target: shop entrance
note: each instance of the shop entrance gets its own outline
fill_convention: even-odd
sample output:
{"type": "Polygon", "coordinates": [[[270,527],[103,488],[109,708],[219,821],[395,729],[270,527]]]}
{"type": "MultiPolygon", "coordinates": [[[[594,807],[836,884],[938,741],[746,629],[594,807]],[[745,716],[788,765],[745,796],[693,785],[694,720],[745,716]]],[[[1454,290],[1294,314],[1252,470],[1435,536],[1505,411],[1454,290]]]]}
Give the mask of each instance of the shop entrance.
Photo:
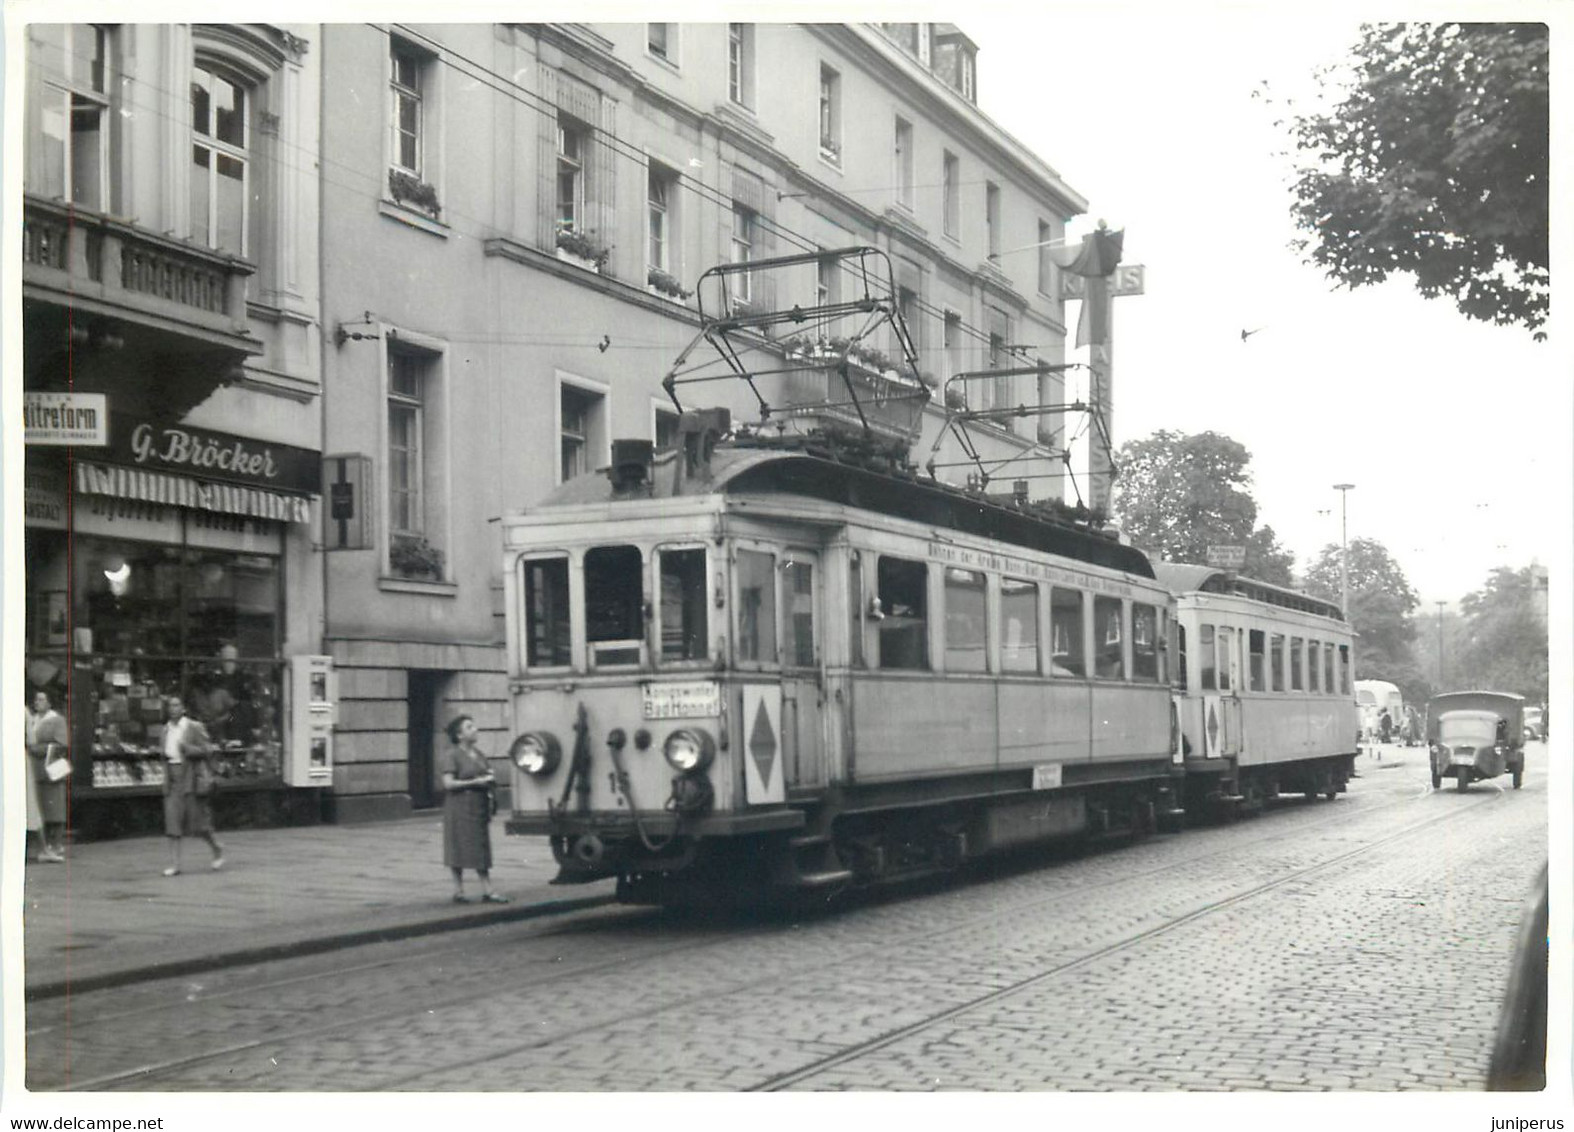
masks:
{"type": "Polygon", "coordinates": [[[428,809],[438,805],[440,797],[437,787],[435,769],[437,743],[440,739],[436,724],[436,710],[442,681],[447,678],[447,673],[429,670],[409,670],[407,677],[408,719],[408,786],[412,809],[428,809]]]}

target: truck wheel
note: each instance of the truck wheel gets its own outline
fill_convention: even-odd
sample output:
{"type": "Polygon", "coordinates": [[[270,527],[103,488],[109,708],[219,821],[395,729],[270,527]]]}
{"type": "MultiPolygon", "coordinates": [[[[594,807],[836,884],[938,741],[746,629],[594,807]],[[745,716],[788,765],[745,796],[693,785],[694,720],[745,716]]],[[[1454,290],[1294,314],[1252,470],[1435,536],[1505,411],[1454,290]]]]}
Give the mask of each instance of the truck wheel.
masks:
{"type": "Polygon", "coordinates": [[[1522,784],[1523,770],[1523,764],[1513,767],[1512,774],[1513,789],[1520,789],[1522,784]]]}

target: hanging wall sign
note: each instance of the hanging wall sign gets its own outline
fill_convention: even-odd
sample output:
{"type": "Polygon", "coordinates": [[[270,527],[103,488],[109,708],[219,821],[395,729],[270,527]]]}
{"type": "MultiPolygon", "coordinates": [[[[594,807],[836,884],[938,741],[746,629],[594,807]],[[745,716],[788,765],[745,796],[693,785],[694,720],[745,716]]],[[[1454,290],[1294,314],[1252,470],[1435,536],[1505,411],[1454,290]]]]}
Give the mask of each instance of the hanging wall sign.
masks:
{"type": "Polygon", "coordinates": [[[23,391],[24,443],[31,445],[105,446],[108,435],[108,411],[106,394],[97,393],[23,391]]]}

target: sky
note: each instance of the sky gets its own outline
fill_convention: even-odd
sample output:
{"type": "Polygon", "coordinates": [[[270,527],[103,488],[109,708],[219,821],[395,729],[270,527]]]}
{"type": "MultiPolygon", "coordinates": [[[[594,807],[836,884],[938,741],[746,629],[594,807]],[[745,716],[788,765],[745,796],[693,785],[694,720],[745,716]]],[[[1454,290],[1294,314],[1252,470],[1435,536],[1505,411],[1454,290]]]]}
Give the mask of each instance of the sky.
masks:
{"type": "MultiPolygon", "coordinates": [[[[979,46],[979,105],[1057,170],[1090,204],[1071,230],[1078,235],[1100,219],[1126,231],[1124,262],[1146,265],[1146,294],[1115,301],[1114,434],[1116,445],[1164,429],[1223,433],[1248,448],[1260,523],[1271,526],[1302,572],[1340,533],[1340,494],[1331,485],[1347,482],[1347,536],[1377,539],[1390,551],[1424,603],[1456,600],[1483,585],[1493,567],[1564,563],[1570,536],[1570,365],[1567,345],[1534,343],[1526,330],[1468,321],[1446,300],[1423,300],[1405,277],[1356,291],[1336,287],[1291,250],[1288,136],[1273,124],[1285,97],[1314,97],[1313,71],[1344,58],[1359,39],[1360,16],[1337,5],[1297,6],[1328,15],[1285,17],[1286,5],[1117,5],[1050,7],[1029,18],[987,6],[959,22],[979,46]],[[1273,100],[1253,96],[1265,82],[1273,100]]],[[[1411,4],[1401,10],[1365,4],[1365,17],[1436,11],[1411,4]]],[[[1513,11],[1547,20],[1550,6],[1517,3],[1513,11]]]]}

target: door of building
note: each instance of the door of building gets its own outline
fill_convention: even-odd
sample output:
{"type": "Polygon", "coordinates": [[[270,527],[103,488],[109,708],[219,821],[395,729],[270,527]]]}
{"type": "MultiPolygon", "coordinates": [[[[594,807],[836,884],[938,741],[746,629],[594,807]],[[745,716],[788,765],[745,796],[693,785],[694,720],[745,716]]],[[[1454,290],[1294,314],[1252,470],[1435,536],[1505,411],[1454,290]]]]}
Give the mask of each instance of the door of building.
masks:
{"type": "Polygon", "coordinates": [[[408,788],[413,809],[433,808],[440,803],[435,770],[437,745],[439,738],[436,728],[436,709],[440,680],[445,674],[428,670],[408,670],[407,681],[408,788]]]}

